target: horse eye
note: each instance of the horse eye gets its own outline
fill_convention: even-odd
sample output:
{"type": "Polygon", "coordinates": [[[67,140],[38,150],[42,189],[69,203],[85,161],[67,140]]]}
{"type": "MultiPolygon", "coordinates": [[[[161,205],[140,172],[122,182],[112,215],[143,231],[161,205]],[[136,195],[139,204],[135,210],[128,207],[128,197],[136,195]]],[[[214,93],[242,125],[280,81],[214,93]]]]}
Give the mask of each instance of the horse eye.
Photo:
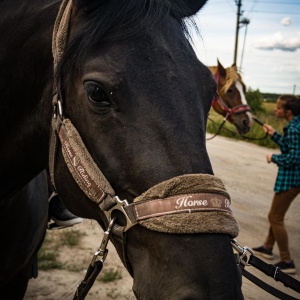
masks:
{"type": "Polygon", "coordinates": [[[230,87],[227,91],[228,93],[232,93],[233,91],[232,87],[231,89],[230,87]]]}
{"type": "Polygon", "coordinates": [[[94,104],[98,105],[102,107],[108,107],[110,106],[110,102],[106,94],[103,89],[99,84],[92,82],[87,82],[83,85],[85,85],[87,96],[90,101],[94,104]]]}

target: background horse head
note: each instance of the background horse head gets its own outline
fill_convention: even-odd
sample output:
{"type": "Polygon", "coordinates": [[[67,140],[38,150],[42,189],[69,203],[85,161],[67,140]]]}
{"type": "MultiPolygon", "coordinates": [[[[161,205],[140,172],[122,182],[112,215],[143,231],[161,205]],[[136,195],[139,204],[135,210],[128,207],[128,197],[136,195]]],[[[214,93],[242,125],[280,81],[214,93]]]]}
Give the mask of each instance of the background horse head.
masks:
{"type": "Polygon", "coordinates": [[[246,87],[244,83],[240,74],[238,73],[236,65],[234,64],[230,67],[224,68],[218,60],[218,65],[209,67],[209,68],[214,76],[218,85],[218,95],[214,100],[212,105],[215,111],[220,114],[227,118],[231,123],[235,125],[239,133],[242,134],[248,133],[252,125],[252,116],[250,110],[250,108],[247,103],[245,95],[246,91],[246,87]]]}
{"type": "MultiPolygon", "coordinates": [[[[230,241],[237,232],[227,228],[236,227],[228,208],[229,202],[228,195],[219,181],[215,181],[205,145],[205,133],[207,117],[216,88],[215,80],[208,69],[197,58],[187,38],[188,33],[183,19],[197,13],[205,1],[87,0],[62,1],[64,9],[59,12],[61,19],[70,24],[68,30],[58,28],[58,46],[66,44],[59,56],[55,77],[56,95],[53,116],[52,109],[53,65],[51,52],[52,30],[60,3],[53,1],[34,1],[22,6],[16,1],[1,1],[2,8],[9,9],[4,19],[7,30],[18,31],[18,39],[9,32],[5,47],[10,49],[5,58],[13,63],[2,67],[18,85],[10,83],[3,91],[10,103],[3,102],[9,115],[3,124],[8,124],[13,113],[18,117],[15,124],[5,132],[5,148],[10,146],[14,138],[23,148],[12,153],[6,150],[7,189],[2,193],[8,195],[46,166],[48,159],[47,151],[51,116],[56,144],[51,144],[53,175],[58,193],[69,209],[79,216],[96,219],[104,229],[108,226],[105,211],[110,204],[101,198],[98,202],[87,196],[78,182],[78,177],[84,179],[87,186],[91,183],[85,173],[85,168],[79,168],[77,175],[73,176],[69,168],[71,162],[77,167],[86,159],[90,166],[97,166],[104,175],[109,192],[105,196],[115,199],[115,194],[129,202],[160,198],[162,202],[169,196],[178,193],[206,193],[212,190],[225,197],[226,210],[219,210],[221,198],[213,198],[214,208],[208,211],[193,213],[188,209],[177,215],[156,217],[140,222],[128,230],[124,231],[124,215],[116,212],[117,219],[112,239],[124,264],[134,279],[133,291],[138,299],[241,299],[241,279],[235,261],[230,241]],[[59,140],[63,134],[74,140],[82,155],[67,163],[64,158],[71,154],[68,141],[59,140]],[[27,58],[21,65],[17,59],[20,52],[27,58]],[[24,23],[15,22],[16,14],[24,23]]],[[[193,205],[189,198],[182,198],[176,205],[188,207],[193,205]]],[[[96,171],[95,182],[102,176],[96,171]]],[[[206,205],[206,200],[201,201],[199,205],[206,205]]]]}

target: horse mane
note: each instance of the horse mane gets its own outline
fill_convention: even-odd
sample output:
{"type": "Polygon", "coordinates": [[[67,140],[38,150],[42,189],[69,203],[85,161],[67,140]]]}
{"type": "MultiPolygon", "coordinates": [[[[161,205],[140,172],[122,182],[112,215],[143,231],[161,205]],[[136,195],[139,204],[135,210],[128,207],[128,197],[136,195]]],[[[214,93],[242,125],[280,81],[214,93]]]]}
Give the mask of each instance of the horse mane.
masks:
{"type": "Polygon", "coordinates": [[[191,36],[188,29],[186,22],[192,25],[197,29],[195,22],[191,18],[181,19],[182,12],[189,11],[184,1],[175,1],[171,4],[169,0],[111,0],[100,2],[102,3],[83,12],[89,16],[85,18],[85,23],[80,31],[67,46],[61,62],[58,67],[57,78],[62,77],[62,71],[70,74],[77,71],[82,62],[86,56],[90,55],[89,49],[95,49],[96,46],[107,40],[125,40],[129,38],[138,38],[144,36],[145,32],[154,28],[168,16],[171,15],[179,22],[185,35],[191,40],[191,36]]]}
{"type": "Polygon", "coordinates": [[[222,82],[225,83],[221,85],[221,90],[223,93],[227,93],[228,89],[234,84],[238,81],[243,85],[243,88],[247,88],[246,87],[244,83],[240,74],[238,73],[237,68],[236,66],[233,66],[226,68],[226,77],[224,81],[222,82]]]}

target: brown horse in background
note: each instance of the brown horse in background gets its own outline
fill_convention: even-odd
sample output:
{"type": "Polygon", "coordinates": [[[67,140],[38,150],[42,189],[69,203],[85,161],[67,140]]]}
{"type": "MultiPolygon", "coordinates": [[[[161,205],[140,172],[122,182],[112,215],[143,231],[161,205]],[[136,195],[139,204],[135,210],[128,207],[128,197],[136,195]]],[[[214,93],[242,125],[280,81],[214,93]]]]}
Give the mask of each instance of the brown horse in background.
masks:
{"type": "Polygon", "coordinates": [[[216,112],[222,115],[230,122],[234,124],[240,134],[244,134],[250,131],[252,124],[252,116],[250,111],[251,109],[247,103],[245,95],[246,87],[244,83],[240,74],[238,73],[236,65],[234,64],[230,67],[224,68],[218,59],[218,66],[209,66],[210,70],[214,76],[218,86],[218,95],[213,101],[212,106],[216,112]]]}

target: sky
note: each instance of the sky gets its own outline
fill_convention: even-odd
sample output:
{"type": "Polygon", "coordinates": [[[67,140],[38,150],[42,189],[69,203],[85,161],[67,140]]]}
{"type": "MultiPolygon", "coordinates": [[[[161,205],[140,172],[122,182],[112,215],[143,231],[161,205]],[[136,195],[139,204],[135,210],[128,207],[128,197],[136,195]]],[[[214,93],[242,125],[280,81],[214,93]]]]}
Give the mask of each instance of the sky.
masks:
{"type": "MultiPolygon", "coordinates": [[[[241,9],[242,13],[240,20],[247,19],[251,22],[246,26],[241,24],[239,31],[238,39],[237,66],[247,87],[255,90],[259,88],[260,92],[282,94],[287,93],[300,95],[300,0],[241,0],[242,4],[241,9]]],[[[198,57],[205,65],[210,66],[217,65],[217,58],[225,68],[232,65],[234,61],[234,56],[237,16],[237,5],[235,0],[210,0],[194,18],[201,36],[197,36],[192,32],[194,48],[198,57]]]]}

